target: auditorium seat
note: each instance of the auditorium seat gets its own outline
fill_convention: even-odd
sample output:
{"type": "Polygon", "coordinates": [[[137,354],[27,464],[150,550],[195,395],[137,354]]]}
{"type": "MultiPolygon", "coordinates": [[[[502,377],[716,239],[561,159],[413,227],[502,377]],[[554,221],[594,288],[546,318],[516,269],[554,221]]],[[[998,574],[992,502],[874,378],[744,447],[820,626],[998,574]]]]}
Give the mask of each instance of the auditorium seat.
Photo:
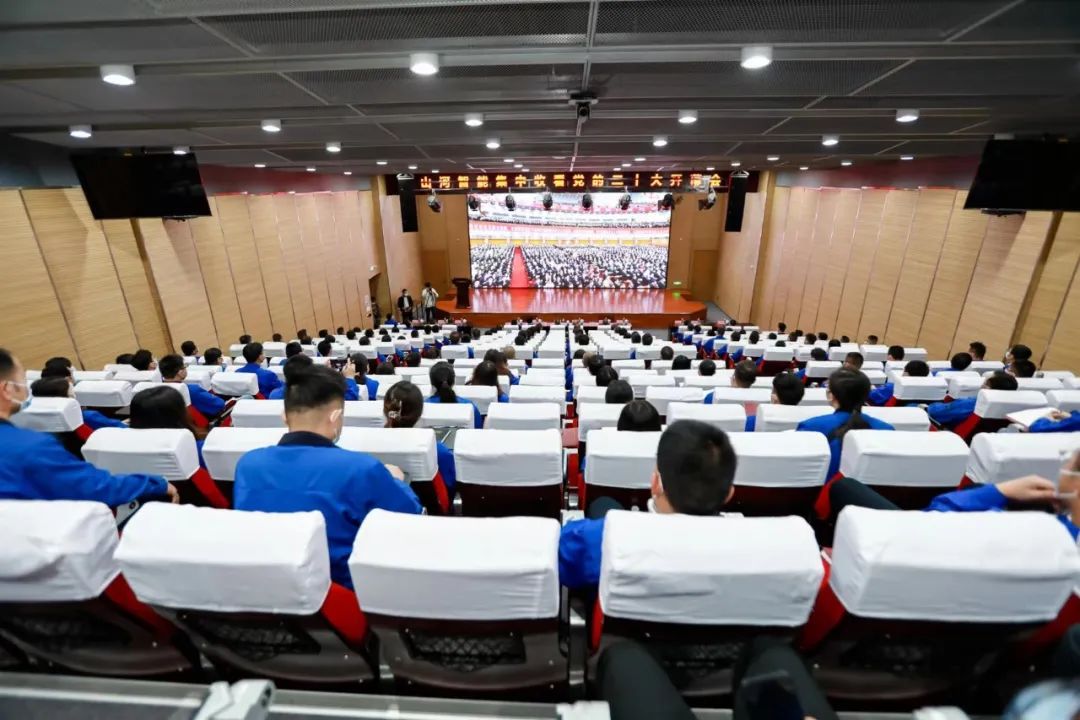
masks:
{"type": "Polygon", "coordinates": [[[125,382],[133,385],[144,382],[158,383],[162,381],[161,375],[156,370],[148,371],[136,371],[118,371],[113,374],[112,380],[125,382]]]}
{"type": "Polygon", "coordinates": [[[104,427],[92,433],[82,448],[84,458],[97,467],[116,474],[129,473],[141,473],[162,476],[177,488],[181,502],[224,508],[231,505],[229,498],[200,464],[194,435],[186,429],[136,429],[104,427]]]}
{"type": "Polygon", "coordinates": [[[831,455],[827,439],[820,433],[796,432],[780,436],[757,433],[731,432],[729,436],[737,458],[734,496],[727,506],[728,510],[754,516],[809,515],[813,503],[825,481],[831,455]]]}
{"type": "Polygon", "coordinates": [[[881,511],[849,506],[839,515],[828,581],[821,593],[803,638],[814,678],[833,701],[849,703],[895,703],[907,708],[930,704],[946,705],[969,698],[1008,646],[1042,624],[1053,619],[1072,592],[1080,566],[1075,544],[1054,517],[1039,513],[938,513],[881,511]]]}
{"type": "Polygon", "coordinates": [[[382,658],[393,676],[395,693],[546,700],[564,699],[568,684],[568,661],[561,642],[558,560],[559,523],[547,518],[432,518],[373,510],[358,531],[349,565],[359,602],[380,644],[382,658]]]}
{"type": "Polygon", "coordinates": [[[802,406],[829,406],[830,402],[828,398],[826,388],[810,387],[804,389],[804,395],[799,404],[802,406]]]}
{"type": "Polygon", "coordinates": [[[706,392],[717,387],[730,387],[733,371],[727,370],[717,370],[716,374],[711,376],[691,375],[683,378],[683,385],[689,387],[699,387],[706,388],[706,392]]]}
{"type": "Polygon", "coordinates": [[[287,431],[284,427],[274,428],[254,428],[216,427],[209,432],[204,442],[202,450],[203,458],[210,475],[227,496],[231,498],[236,465],[241,457],[250,450],[277,445],[281,438],[287,431]]]}
{"type": "Polygon", "coordinates": [[[912,406],[908,407],[899,406],[893,407],[885,407],[863,406],[863,414],[881,420],[893,426],[894,430],[901,431],[914,432],[918,431],[925,432],[930,430],[930,418],[926,411],[921,408],[912,406]]]}
{"type": "Polygon", "coordinates": [[[92,433],[92,429],[84,423],[82,411],[77,401],[71,398],[37,397],[27,408],[11,416],[9,421],[17,427],[50,433],[58,440],[65,449],[77,458],[83,459],[81,449],[85,441],[92,433]]]}
{"type": "Polygon", "coordinates": [[[645,399],[656,408],[657,412],[663,417],[667,415],[669,404],[674,402],[685,403],[702,403],[705,396],[705,389],[698,387],[652,386],[647,386],[645,394],[645,399]]]}
{"type": "Polygon", "coordinates": [[[493,430],[539,430],[550,429],[561,430],[562,423],[559,405],[552,403],[493,403],[489,409],[485,423],[485,428],[493,430]]]}
{"type": "Polygon", "coordinates": [[[111,380],[107,381],[83,381],[74,386],[75,397],[81,407],[99,410],[111,415],[120,409],[130,405],[132,394],[132,388],[130,384],[123,381],[111,380]]]}
{"type": "Polygon", "coordinates": [[[258,378],[254,373],[218,372],[211,377],[211,389],[215,394],[225,397],[255,396],[259,394],[258,378]]]}
{"type": "Polygon", "coordinates": [[[746,414],[742,406],[736,405],[727,405],[703,404],[699,402],[683,402],[671,401],[667,407],[667,424],[671,424],[680,420],[694,420],[707,423],[727,432],[741,432],[745,428],[746,414]]]}
{"type": "Polygon", "coordinates": [[[849,343],[847,344],[841,344],[840,346],[829,348],[829,360],[843,362],[848,354],[854,352],[860,352],[859,345],[855,343],[849,343]]]}
{"type": "Polygon", "coordinates": [[[628,638],[648,647],[674,684],[692,705],[711,704],[732,692],[733,668],[751,639],[767,635],[793,640],[808,618],[823,577],[822,561],[811,528],[800,518],[726,518],[616,511],[607,515],[603,533],[599,594],[599,612],[590,630],[590,674],[595,676],[595,661],[606,648],[628,638]]]}
{"type": "Polygon", "coordinates": [[[434,431],[430,428],[372,428],[344,427],[337,444],[344,449],[370,454],[384,464],[397,466],[405,474],[405,481],[414,492],[429,514],[445,514],[449,512],[450,498],[437,464],[436,440],[434,431]]]}
{"type": "Polygon", "coordinates": [[[231,414],[233,426],[239,428],[274,428],[285,427],[284,410],[284,400],[267,400],[241,399],[236,401],[231,414]]]}
{"type": "Polygon", "coordinates": [[[888,379],[884,371],[875,369],[862,369],[861,371],[868,379],[873,386],[879,386],[886,383],[888,379]]]}
{"type": "Polygon", "coordinates": [[[755,432],[771,432],[794,431],[799,423],[810,418],[817,417],[828,413],[829,411],[819,406],[805,405],[792,406],[764,403],[757,406],[756,413],[755,432]]]}
{"type": "MultiPolygon", "coordinates": [[[[113,379],[114,372],[105,370],[100,371],[86,370],[79,370],[73,369],[72,372],[73,383],[77,383],[85,381],[101,381],[113,379]]],[[[32,380],[30,375],[30,371],[27,371],[28,382],[32,383],[36,379],[40,378],[40,371],[36,371],[38,376],[32,380]]]]}
{"type": "Polygon", "coordinates": [[[805,370],[805,379],[807,383],[820,382],[827,380],[832,373],[842,368],[842,363],[838,361],[817,361],[811,360],[806,363],[805,370]]]}
{"type": "Polygon", "coordinates": [[[139,602],[131,592],[114,557],[118,536],[115,518],[106,505],[87,501],[49,500],[1,500],[0,505],[0,638],[39,662],[46,672],[128,678],[186,678],[199,666],[197,654],[172,625],[139,602]]]}
{"type": "Polygon", "coordinates": [[[271,342],[262,342],[263,349],[263,353],[266,358],[270,358],[285,357],[286,343],[282,342],[271,342]]]}
{"type": "Polygon", "coordinates": [[[648,507],[652,476],[656,466],[656,454],[661,432],[621,432],[613,427],[600,427],[589,433],[587,439],[584,481],[587,498],[582,503],[583,507],[600,497],[611,497],[627,509],[634,507],[644,510],[648,507]]]}
{"type": "Polygon", "coordinates": [[[1077,448],[1076,433],[1029,434],[1025,433],[981,433],[972,440],[966,471],[966,480],[976,484],[994,484],[1028,475],[1036,475],[1056,481],[1064,459],[1063,455],[1077,448]]]}
{"type": "Polygon", "coordinates": [[[904,347],[904,358],[905,362],[915,361],[917,360],[926,361],[928,357],[928,352],[925,348],[917,347],[904,347]]]}
{"type": "Polygon", "coordinates": [[[967,369],[969,371],[980,373],[997,371],[1001,371],[1005,369],[1004,364],[1000,361],[980,361],[976,360],[971,363],[967,369]]]}
{"type": "Polygon", "coordinates": [[[767,347],[763,355],[762,359],[758,366],[758,372],[765,375],[775,375],[791,368],[794,362],[794,352],[792,348],[784,347],[779,348],[775,347],[767,347]]]}
{"type": "Polygon", "coordinates": [[[759,406],[769,404],[771,400],[772,388],[751,388],[717,387],[712,390],[713,404],[742,404],[748,416],[754,414],[759,406]]]}
{"type": "Polygon", "coordinates": [[[454,389],[456,395],[471,401],[476,405],[482,415],[487,415],[492,404],[497,404],[498,393],[498,389],[494,387],[477,385],[477,386],[458,384],[454,389]]]}
{"type": "Polygon", "coordinates": [[[444,345],[441,349],[440,353],[442,358],[447,360],[466,359],[468,358],[468,346],[458,344],[460,345],[444,345]]]}
{"type": "Polygon", "coordinates": [[[927,377],[897,376],[893,378],[893,395],[885,404],[890,406],[919,403],[928,403],[939,402],[943,400],[948,391],[948,384],[944,378],[931,376],[927,377]]]}
{"type": "Polygon", "coordinates": [[[212,385],[211,380],[214,374],[221,372],[221,368],[217,366],[188,366],[185,380],[185,384],[196,384],[206,390],[211,390],[212,385]]]}
{"type": "Polygon", "coordinates": [[[565,375],[562,370],[532,369],[530,372],[522,376],[519,385],[532,386],[565,387],[565,375]]]}
{"type": "Polygon", "coordinates": [[[1052,406],[1063,412],[1069,413],[1080,410],[1080,390],[1052,390],[1046,393],[1047,402],[1052,406]]]}
{"type": "Polygon", "coordinates": [[[472,404],[455,403],[451,404],[441,403],[424,403],[421,416],[416,427],[421,428],[449,428],[470,429],[475,426],[474,408],[472,404]]]}
{"type": "Polygon", "coordinates": [[[638,345],[635,350],[635,357],[642,360],[655,362],[659,360],[661,351],[660,346],[655,345],[651,346],[638,345]]]}
{"type": "Polygon", "coordinates": [[[841,476],[858,480],[905,510],[922,510],[938,495],[955,489],[963,480],[968,459],[968,446],[957,435],[947,432],[933,433],[907,432],[897,428],[898,432],[883,432],[872,430],[852,430],[845,434],[839,470],[841,476]]]}
{"type": "Polygon", "coordinates": [[[232,680],[247,677],[269,678],[281,686],[301,689],[356,690],[378,677],[378,658],[363,615],[351,590],[331,582],[325,522],[320,512],[263,513],[190,507],[155,503],[144,508],[127,524],[115,556],[137,598],[184,630],[224,678],[232,680]]]}
{"type": "Polygon", "coordinates": [[[563,453],[561,432],[555,429],[540,430],[459,430],[455,436],[454,453],[462,515],[477,517],[497,517],[524,515],[560,518],[563,505],[563,453]]]}
{"type": "Polygon", "coordinates": [[[427,367],[399,367],[395,369],[395,373],[403,378],[415,383],[417,377],[422,378],[429,378],[430,369],[427,367]]]}
{"type": "Polygon", "coordinates": [[[574,398],[578,405],[578,412],[580,412],[580,407],[585,404],[603,404],[606,400],[607,387],[600,387],[583,385],[575,388],[574,398]]]}
{"type": "Polygon", "coordinates": [[[179,393],[187,406],[191,406],[190,391],[185,383],[142,382],[134,385],[132,389],[132,396],[137,395],[139,392],[156,387],[167,387],[172,389],[179,393]]]}
{"type": "Polygon", "coordinates": [[[610,363],[612,367],[621,373],[625,369],[646,369],[645,360],[638,358],[640,359],[622,359],[614,360],[610,363]]]}
{"type": "Polygon", "coordinates": [[[1047,403],[1045,395],[1036,391],[1021,391],[981,389],[978,393],[975,407],[972,415],[955,426],[954,432],[971,444],[972,438],[987,432],[995,433],[1009,424],[1006,415],[1020,410],[1044,407],[1047,403]]]}
{"type": "MultiPolygon", "coordinates": [[[[645,398],[647,389],[651,387],[665,387],[674,388],[676,384],[675,379],[669,375],[645,374],[632,373],[628,372],[621,374],[621,378],[629,382],[633,390],[635,398],[640,399],[645,398]]],[[[639,371],[642,373],[652,371],[639,371]]]]}
{"type": "Polygon", "coordinates": [[[560,408],[560,415],[566,416],[566,394],[563,387],[543,386],[528,386],[519,384],[511,387],[509,391],[509,397],[510,403],[556,403],[560,408]]]}
{"type": "Polygon", "coordinates": [[[581,443],[585,443],[591,430],[607,427],[616,427],[625,404],[587,403],[578,407],[578,432],[581,443]]]}
{"type": "Polygon", "coordinates": [[[976,397],[981,389],[985,381],[983,377],[977,374],[961,373],[950,373],[944,376],[946,380],[948,388],[947,396],[954,399],[976,397]]]}
{"type": "Polygon", "coordinates": [[[537,358],[531,362],[531,368],[542,369],[564,369],[565,365],[565,361],[561,358],[537,358]]]}
{"type": "Polygon", "coordinates": [[[1064,389],[1064,386],[1060,379],[1051,377],[1045,377],[1041,378],[1017,378],[1018,390],[1044,392],[1064,389]]]}

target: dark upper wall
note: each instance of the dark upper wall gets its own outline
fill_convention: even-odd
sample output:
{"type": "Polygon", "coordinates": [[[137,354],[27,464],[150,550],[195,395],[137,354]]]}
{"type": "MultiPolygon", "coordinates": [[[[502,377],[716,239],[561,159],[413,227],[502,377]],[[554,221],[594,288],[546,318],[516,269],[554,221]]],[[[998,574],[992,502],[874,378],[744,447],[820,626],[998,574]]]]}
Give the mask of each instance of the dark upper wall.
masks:
{"type": "Polygon", "coordinates": [[[68,151],[60,147],[6,135],[0,135],[0,187],[20,187],[24,188],[61,187],[78,185],[78,181],[68,159],[68,151]]]}
{"type": "Polygon", "coordinates": [[[949,157],[883,162],[822,170],[801,171],[796,168],[777,169],[777,185],[787,187],[824,187],[847,188],[880,187],[904,188],[941,187],[966,190],[970,188],[979,162],[979,157],[949,157]]]}

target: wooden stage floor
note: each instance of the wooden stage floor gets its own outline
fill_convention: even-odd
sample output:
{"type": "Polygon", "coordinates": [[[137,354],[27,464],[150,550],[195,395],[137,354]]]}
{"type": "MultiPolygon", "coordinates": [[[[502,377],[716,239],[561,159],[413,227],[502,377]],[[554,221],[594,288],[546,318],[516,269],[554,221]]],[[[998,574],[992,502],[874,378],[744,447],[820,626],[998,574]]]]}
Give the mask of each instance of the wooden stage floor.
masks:
{"type": "Polygon", "coordinates": [[[473,289],[472,304],[469,309],[456,309],[456,297],[450,293],[436,303],[439,317],[466,318],[473,324],[481,327],[498,325],[519,317],[537,317],[544,320],[577,319],[592,321],[607,317],[628,319],[639,327],[663,328],[680,319],[706,319],[706,306],[685,292],[676,290],[625,290],[603,289],[587,290],[565,289],[473,289]]]}

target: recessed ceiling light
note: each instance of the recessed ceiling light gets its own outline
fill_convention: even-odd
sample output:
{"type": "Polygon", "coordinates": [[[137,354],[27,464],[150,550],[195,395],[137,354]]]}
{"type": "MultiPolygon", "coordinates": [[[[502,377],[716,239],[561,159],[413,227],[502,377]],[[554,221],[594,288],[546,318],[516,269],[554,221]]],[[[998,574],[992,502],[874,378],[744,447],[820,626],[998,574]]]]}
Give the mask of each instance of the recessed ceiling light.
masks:
{"type": "Polygon", "coordinates": [[[465,118],[465,124],[470,127],[481,127],[484,123],[484,117],[482,113],[466,113],[465,118]]]}
{"type": "Polygon", "coordinates": [[[668,143],[667,137],[659,136],[655,136],[653,142],[654,147],[665,147],[668,143]]]}
{"type": "Polygon", "coordinates": [[[805,165],[799,167],[799,170],[804,171],[808,170],[809,168],[809,166],[805,166],[805,165]]]}
{"type": "Polygon", "coordinates": [[[692,124],[696,122],[698,118],[698,113],[694,110],[679,110],[678,122],[682,124],[692,124]]]}
{"type": "Polygon", "coordinates": [[[515,163],[513,167],[516,169],[521,169],[523,166],[523,164],[521,163],[515,163]]]}
{"type": "Polygon", "coordinates": [[[81,139],[86,139],[92,136],[92,125],[73,125],[69,127],[69,135],[74,138],[81,139]]]}
{"type": "Polygon", "coordinates": [[[310,166],[305,168],[307,172],[316,172],[316,168],[310,166]]]}
{"type": "Polygon", "coordinates": [[[623,168],[631,167],[632,163],[629,162],[620,163],[623,168]]]}
{"type": "Polygon", "coordinates": [[[343,174],[347,176],[351,176],[353,174],[352,171],[344,171],[343,174]]]}
{"type": "Polygon", "coordinates": [[[414,171],[418,169],[418,166],[416,165],[409,165],[408,168],[410,170],[414,170],[414,171]]]}
{"type": "Polygon", "coordinates": [[[914,155],[901,155],[899,160],[905,161],[909,161],[914,160],[914,155]]]}
{"type": "Polygon", "coordinates": [[[741,162],[739,161],[733,161],[730,163],[731,167],[739,167],[741,166],[741,162]]]}
{"type": "Polygon", "coordinates": [[[340,142],[326,142],[326,151],[332,153],[337,153],[341,152],[341,146],[340,142]]]}
{"type": "Polygon", "coordinates": [[[436,174],[440,172],[439,169],[433,169],[432,168],[431,173],[436,174]]]}
{"type": "Polygon", "coordinates": [[[175,146],[173,149],[173,154],[181,156],[190,153],[190,147],[186,146],[175,146]]]}
{"type": "Polygon", "coordinates": [[[780,160],[780,156],[778,155],[768,155],[766,159],[771,162],[775,162],[780,160]]]}
{"type": "Polygon", "coordinates": [[[853,164],[851,160],[842,160],[840,165],[847,167],[847,166],[851,166],[853,164]]]}
{"type": "Polygon", "coordinates": [[[504,162],[510,164],[511,164],[515,163],[515,159],[513,158],[504,158],[504,162]]]}
{"type": "Polygon", "coordinates": [[[896,112],[896,122],[907,123],[916,121],[919,117],[919,109],[898,109],[896,112]]]}
{"type": "Polygon", "coordinates": [[[296,194],[296,192],[295,190],[292,190],[288,191],[288,194],[296,194]]]}
{"type": "Polygon", "coordinates": [[[746,69],[760,69],[769,65],[772,61],[772,48],[769,46],[748,46],[741,49],[741,66],[746,69]]]}
{"type": "Polygon", "coordinates": [[[135,84],[135,73],[133,65],[119,64],[108,64],[100,66],[100,76],[103,81],[110,84],[120,86],[129,86],[135,84]]]}
{"type": "Polygon", "coordinates": [[[708,172],[711,172],[715,170],[715,167],[713,166],[708,166],[704,169],[708,172]]]}
{"type": "Polygon", "coordinates": [[[619,172],[623,169],[621,167],[617,166],[615,167],[613,167],[613,171],[619,172]]]}
{"type": "Polygon", "coordinates": [[[263,163],[255,163],[254,166],[256,168],[260,168],[258,169],[264,168],[267,166],[263,163]]]}
{"type": "Polygon", "coordinates": [[[645,162],[647,158],[643,157],[635,157],[633,162],[645,162]]]}
{"type": "Polygon", "coordinates": [[[530,172],[530,169],[528,168],[522,168],[522,172],[525,173],[530,172]]]}
{"type": "Polygon", "coordinates": [[[378,160],[377,159],[376,164],[380,166],[386,166],[388,163],[388,161],[382,160],[378,160]]]}
{"type": "Polygon", "coordinates": [[[831,147],[837,145],[840,141],[838,135],[822,135],[822,145],[827,147],[831,147]]]}
{"type": "Polygon", "coordinates": [[[552,156],[552,158],[557,160],[561,160],[565,159],[566,156],[552,156]]]}
{"type": "Polygon", "coordinates": [[[485,144],[488,149],[493,150],[497,149],[501,147],[501,141],[497,138],[489,138],[485,144]]]}
{"type": "Polygon", "coordinates": [[[261,127],[263,131],[270,133],[275,133],[280,132],[282,128],[281,121],[278,119],[265,119],[261,121],[261,127]]]}
{"type": "Polygon", "coordinates": [[[438,55],[434,53],[412,53],[410,56],[410,69],[415,74],[427,76],[436,74],[439,70],[439,62],[438,55]]]}

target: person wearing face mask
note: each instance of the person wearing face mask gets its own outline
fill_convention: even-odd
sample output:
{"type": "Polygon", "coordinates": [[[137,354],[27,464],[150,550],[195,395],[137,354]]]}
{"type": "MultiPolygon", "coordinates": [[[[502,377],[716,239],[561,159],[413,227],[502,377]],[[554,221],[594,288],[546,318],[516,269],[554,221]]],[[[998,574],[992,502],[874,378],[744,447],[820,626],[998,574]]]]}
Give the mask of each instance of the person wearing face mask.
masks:
{"type": "Polygon", "coordinates": [[[331,576],[334,581],[351,588],[348,560],[357,531],[368,513],[375,508],[418,515],[423,507],[399,474],[396,478],[387,467],[370,455],[343,449],[335,444],[342,432],[346,384],[341,374],[325,366],[313,365],[290,375],[284,397],[285,420],[289,430],[275,446],[253,450],[243,455],[236,466],[234,485],[234,508],[238,510],[273,512],[320,511],[325,519],[330,552],[331,576]]]}
{"type": "Polygon", "coordinates": [[[111,507],[125,505],[135,500],[155,497],[168,496],[173,503],[178,501],[177,489],[160,476],[140,474],[111,474],[73,456],[52,435],[16,427],[11,421],[13,416],[31,405],[31,397],[24,367],[9,351],[0,348],[0,499],[87,500],[101,502],[111,507]]]}

